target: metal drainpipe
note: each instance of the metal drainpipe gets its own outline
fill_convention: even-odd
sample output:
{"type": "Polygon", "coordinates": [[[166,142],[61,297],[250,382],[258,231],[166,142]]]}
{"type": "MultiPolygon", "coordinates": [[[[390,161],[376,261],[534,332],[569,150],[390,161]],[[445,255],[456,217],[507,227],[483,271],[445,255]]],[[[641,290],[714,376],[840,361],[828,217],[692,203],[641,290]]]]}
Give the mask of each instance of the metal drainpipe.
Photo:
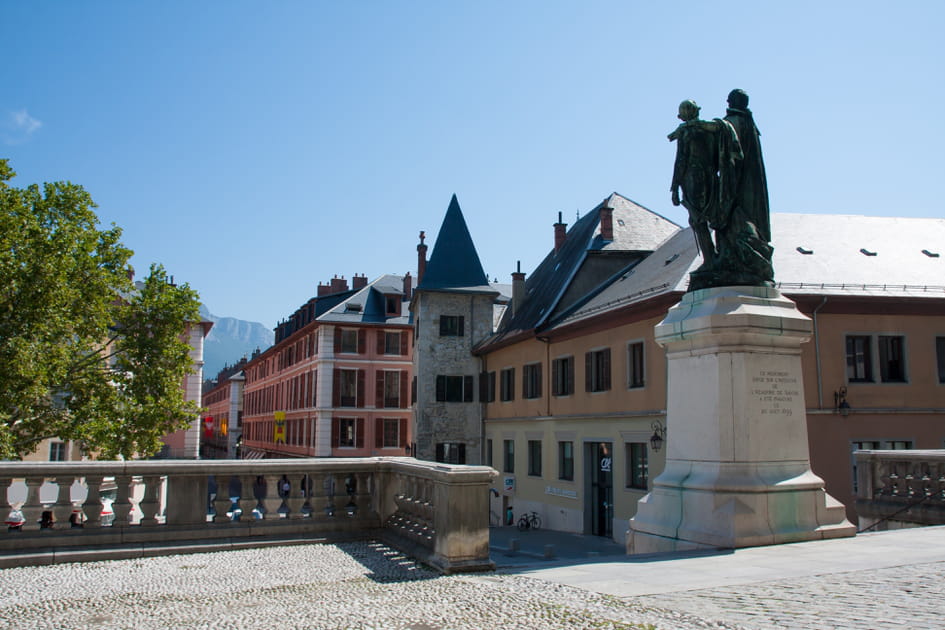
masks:
{"type": "Polygon", "coordinates": [[[823,409],[823,396],[822,373],[820,347],[820,340],[818,324],[818,311],[828,302],[828,297],[824,296],[821,303],[815,308],[812,314],[814,332],[815,350],[816,369],[817,375],[818,401],[818,409],[823,409]]]}

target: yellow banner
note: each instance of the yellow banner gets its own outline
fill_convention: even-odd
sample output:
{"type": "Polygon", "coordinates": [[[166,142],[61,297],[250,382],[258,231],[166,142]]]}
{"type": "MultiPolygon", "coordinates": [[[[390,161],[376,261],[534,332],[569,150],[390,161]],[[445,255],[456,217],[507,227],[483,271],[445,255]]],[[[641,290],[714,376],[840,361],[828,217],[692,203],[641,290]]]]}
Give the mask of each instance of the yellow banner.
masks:
{"type": "Polygon", "coordinates": [[[286,442],[286,431],[285,412],[279,411],[274,413],[274,433],[273,442],[285,444],[286,442]]]}

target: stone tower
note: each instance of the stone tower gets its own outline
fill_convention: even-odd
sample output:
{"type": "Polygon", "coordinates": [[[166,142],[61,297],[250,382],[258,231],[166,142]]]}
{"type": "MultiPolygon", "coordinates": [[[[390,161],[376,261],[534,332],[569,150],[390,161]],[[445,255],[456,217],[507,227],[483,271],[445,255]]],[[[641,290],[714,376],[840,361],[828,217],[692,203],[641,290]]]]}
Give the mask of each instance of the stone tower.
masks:
{"type": "Polygon", "coordinates": [[[478,393],[479,359],[472,354],[472,348],[493,332],[493,309],[500,292],[489,285],[457,200],[454,194],[440,228],[429,263],[425,258],[426,246],[422,241],[418,248],[418,283],[411,305],[415,330],[413,361],[416,389],[414,410],[416,451],[417,458],[451,463],[482,464],[483,423],[478,393]]]}

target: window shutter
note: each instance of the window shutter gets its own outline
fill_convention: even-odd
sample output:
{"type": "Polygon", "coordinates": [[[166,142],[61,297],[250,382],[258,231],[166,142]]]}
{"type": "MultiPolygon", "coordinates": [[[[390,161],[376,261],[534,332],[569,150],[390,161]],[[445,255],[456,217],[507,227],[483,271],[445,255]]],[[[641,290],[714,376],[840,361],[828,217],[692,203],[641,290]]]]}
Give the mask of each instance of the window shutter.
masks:
{"type": "Polygon", "coordinates": [[[336,354],[340,353],[341,347],[341,339],[342,333],[340,327],[335,327],[334,332],[334,353],[336,354]]]}
{"type": "Polygon", "coordinates": [[[376,390],[375,407],[379,409],[384,407],[385,383],[385,373],[381,370],[376,370],[376,390]]]}
{"type": "Polygon", "coordinates": [[[331,444],[332,448],[339,448],[340,424],[340,418],[332,418],[332,423],[331,444]]]}
{"type": "Polygon", "coordinates": [[[561,360],[552,360],[552,394],[557,396],[562,394],[558,385],[558,377],[560,369],[561,360]]]}
{"type": "Polygon", "coordinates": [[[365,370],[361,369],[357,369],[357,381],[356,404],[357,407],[362,408],[365,406],[365,370]]]}
{"type": "Polygon", "coordinates": [[[406,408],[409,406],[408,399],[408,374],[407,370],[400,370],[399,384],[400,386],[399,408],[406,408]]]}
{"type": "Polygon", "coordinates": [[[463,377],[463,402],[473,402],[473,395],[474,381],[473,376],[469,375],[463,377]]]}
{"type": "Polygon", "coordinates": [[[407,418],[401,418],[399,428],[399,441],[398,445],[401,447],[405,447],[407,443],[407,418]]]}
{"type": "Polygon", "coordinates": [[[458,459],[457,464],[466,464],[466,454],[465,456],[466,444],[461,442],[458,446],[458,459]]]}
{"type": "Polygon", "coordinates": [[[311,388],[311,406],[316,408],[317,404],[317,371],[312,371],[311,376],[311,381],[312,383],[311,388]]]}
{"type": "Polygon", "coordinates": [[[332,406],[335,407],[340,407],[341,383],[341,370],[338,368],[333,368],[333,383],[332,406]]]}
{"type": "Polygon", "coordinates": [[[485,372],[480,372],[479,377],[479,402],[488,402],[488,374],[485,372]]]}
{"type": "Polygon", "coordinates": [[[446,401],[446,376],[442,375],[436,375],[436,390],[435,397],[436,401],[441,402],[446,401]]]}
{"type": "Polygon", "coordinates": [[[610,390],[611,386],[611,372],[610,368],[611,362],[611,351],[609,347],[602,352],[602,364],[601,368],[602,374],[601,378],[602,382],[602,390],[610,390]]]}
{"type": "Polygon", "coordinates": [[[566,374],[565,377],[566,381],[564,394],[569,395],[574,393],[574,360],[572,356],[567,361],[565,365],[565,370],[566,374]]]}
{"type": "Polygon", "coordinates": [[[384,448],[383,447],[384,419],[378,418],[375,421],[375,448],[378,449],[384,448]]]}
{"type": "Polygon", "coordinates": [[[464,316],[459,316],[458,319],[458,336],[464,336],[464,316]]]}
{"type": "Polygon", "coordinates": [[[356,448],[364,448],[364,418],[357,418],[355,424],[356,444],[356,448]]]}
{"type": "Polygon", "coordinates": [[[357,342],[358,354],[365,354],[366,348],[366,331],[360,328],[357,332],[357,342]]]}
{"type": "Polygon", "coordinates": [[[406,330],[400,331],[400,355],[407,355],[408,353],[409,334],[406,330]]]}
{"type": "Polygon", "coordinates": [[[536,386],[535,397],[542,397],[542,365],[538,363],[535,367],[536,373],[536,386]]]}
{"type": "Polygon", "coordinates": [[[417,378],[415,375],[412,379],[411,388],[411,405],[415,402],[417,398],[417,378]]]}
{"type": "Polygon", "coordinates": [[[383,355],[385,352],[385,338],[386,334],[384,330],[376,330],[376,353],[379,355],[383,355]]]}
{"type": "Polygon", "coordinates": [[[441,443],[437,443],[435,449],[435,462],[443,462],[444,458],[444,445],[441,443]]]}
{"type": "Polygon", "coordinates": [[[589,352],[585,354],[585,391],[589,392],[593,391],[592,366],[593,360],[593,353],[589,352]]]}

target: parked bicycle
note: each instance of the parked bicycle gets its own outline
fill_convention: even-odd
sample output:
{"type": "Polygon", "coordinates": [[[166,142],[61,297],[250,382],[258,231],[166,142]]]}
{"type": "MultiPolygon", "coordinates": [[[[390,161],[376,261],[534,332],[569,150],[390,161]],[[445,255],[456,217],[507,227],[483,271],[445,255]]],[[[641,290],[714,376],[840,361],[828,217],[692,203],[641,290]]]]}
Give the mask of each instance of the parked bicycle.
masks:
{"type": "Polygon", "coordinates": [[[533,512],[522,514],[517,523],[517,526],[520,531],[524,531],[530,529],[540,529],[541,525],[541,520],[539,516],[536,512],[532,511],[533,512]]]}

